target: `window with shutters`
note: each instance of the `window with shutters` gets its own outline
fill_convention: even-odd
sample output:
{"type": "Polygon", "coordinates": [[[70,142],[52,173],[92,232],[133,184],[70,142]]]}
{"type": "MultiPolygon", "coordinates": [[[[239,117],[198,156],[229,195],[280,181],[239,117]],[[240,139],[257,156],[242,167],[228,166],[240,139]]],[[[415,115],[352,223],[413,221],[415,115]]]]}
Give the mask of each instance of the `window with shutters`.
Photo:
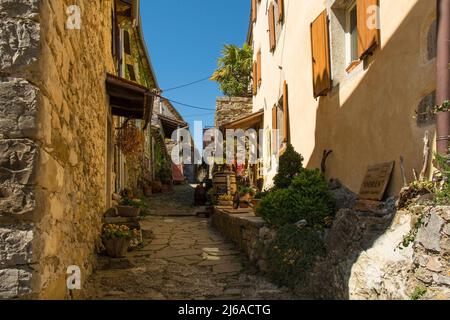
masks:
{"type": "Polygon", "coordinates": [[[133,81],[134,81],[138,80],[136,79],[136,75],[135,70],[133,65],[127,64],[126,67],[127,65],[127,70],[129,79],[133,81]]]}
{"type": "Polygon", "coordinates": [[[357,8],[356,1],[354,1],[349,8],[346,13],[346,41],[347,61],[347,65],[351,64],[355,61],[359,60],[358,47],[358,41],[357,18],[357,8]]]}
{"type": "Polygon", "coordinates": [[[251,11],[252,23],[256,23],[257,19],[257,0],[251,0],[251,11]]]}
{"type": "Polygon", "coordinates": [[[252,89],[253,95],[256,95],[258,91],[258,74],[257,69],[258,71],[258,65],[257,61],[254,61],[253,64],[252,81],[252,89]]]}
{"type": "Polygon", "coordinates": [[[130,35],[128,31],[126,30],[123,31],[124,39],[124,50],[125,54],[131,54],[131,46],[130,35]]]}
{"type": "Polygon", "coordinates": [[[285,98],[281,97],[278,102],[277,105],[277,127],[278,131],[277,136],[277,140],[278,152],[282,147],[282,145],[284,141],[284,133],[285,125],[284,120],[285,122],[284,112],[284,108],[283,103],[284,99],[285,98]]]}
{"type": "Polygon", "coordinates": [[[271,2],[269,6],[268,15],[269,34],[270,52],[274,52],[276,48],[276,35],[275,16],[275,7],[273,2],[271,2]]]}
{"type": "Polygon", "coordinates": [[[311,24],[311,40],[312,62],[313,86],[314,96],[315,98],[326,95],[331,88],[331,77],[330,54],[329,38],[328,19],[327,11],[325,9],[311,24]]]}
{"type": "Polygon", "coordinates": [[[270,48],[271,52],[275,52],[278,43],[281,36],[282,30],[284,23],[285,17],[284,0],[273,0],[269,6],[268,14],[269,24],[269,28],[270,48]]]}
{"type": "Polygon", "coordinates": [[[256,73],[257,77],[257,81],[258,89],[261,86],[262,82],[262,61],[261,50],[259,50],[257,54],[257,71],[256,73]]]}
{"type": "Polygon", "coordinates": [[[372,53],[380,44],[380,20],[379,15],[380,11],[379,4],[379,0],[357,0],[357,18],[358,40],[358,54],[360,59],[363,59],[372,53]]]}

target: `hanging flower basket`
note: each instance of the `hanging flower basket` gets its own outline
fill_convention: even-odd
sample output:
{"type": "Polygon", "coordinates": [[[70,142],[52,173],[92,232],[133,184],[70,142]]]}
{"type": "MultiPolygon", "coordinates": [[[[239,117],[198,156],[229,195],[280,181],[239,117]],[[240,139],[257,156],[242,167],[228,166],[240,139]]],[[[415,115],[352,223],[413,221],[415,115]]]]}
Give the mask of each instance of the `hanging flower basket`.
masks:
{"type": "Polygon", "coordinates": [[[123,127],[119,129],[116,138],[117,144],[120,149],[125,156],[134,156],[142,154],[145,137],[140,129],[136,127],[135,123],[132,121],[127,121],[123,127]]]}

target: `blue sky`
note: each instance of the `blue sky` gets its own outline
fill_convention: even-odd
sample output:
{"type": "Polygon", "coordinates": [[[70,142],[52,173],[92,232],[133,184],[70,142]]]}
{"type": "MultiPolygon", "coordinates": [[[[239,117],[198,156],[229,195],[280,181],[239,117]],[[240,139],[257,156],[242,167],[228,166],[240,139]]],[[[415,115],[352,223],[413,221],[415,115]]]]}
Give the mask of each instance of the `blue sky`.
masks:
{"type": "MultiPolygon", "coordinates": [[[[250,9],[250,1],[244,0],[167,0],[161,1],[141,0],[141,12],[144,35],[159,84],[163,90],[195,81],[210,76],[217,66],[217,59],[224,44],[234,44],[241,45],[245,42],[248,28],[250,9]]],[[[215,98],[222,95],[216,83],[208,80],[189,87],[164,93],[162,94],[170,99],[205,108],[215,109],[215,98]]],[[[202,120],[206,126],[212,126],[214,122],[214,111],[197,110],[173,104],[191,126],[193,130],[193,120],[202,120]]]]}

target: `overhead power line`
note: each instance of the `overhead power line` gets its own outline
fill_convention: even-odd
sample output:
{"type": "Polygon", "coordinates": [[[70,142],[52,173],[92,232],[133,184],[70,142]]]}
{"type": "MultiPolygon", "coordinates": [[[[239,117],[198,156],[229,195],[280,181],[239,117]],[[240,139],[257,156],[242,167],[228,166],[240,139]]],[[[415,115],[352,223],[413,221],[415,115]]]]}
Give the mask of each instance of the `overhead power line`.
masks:
{"type": "Polygon", "coordinates": [[[206,80],[210,80],[211,76],[198,80],[182,85],[178,86],[163,90],[161,91],[165,92],[179,89],[194,85],[195,84],[206,81],[206,80]]]}
{"type": "Polygon", "coordinates": [[[204,113],[202,114],[191,115],[183,116],[183,118],[190,118],[199,117],[213,115],[216,113],[204,113]]]}
{"type": "Polygon", "coordinates": [[[207,108],[195,106],[193,105],[187,104],[177,101],[166,98],[161,96],[161,99],[163,99],[170,102],[183,106],[190,108],[201,110],[214,111],[216,111],[216,109],[211,108],[207,108]]]}

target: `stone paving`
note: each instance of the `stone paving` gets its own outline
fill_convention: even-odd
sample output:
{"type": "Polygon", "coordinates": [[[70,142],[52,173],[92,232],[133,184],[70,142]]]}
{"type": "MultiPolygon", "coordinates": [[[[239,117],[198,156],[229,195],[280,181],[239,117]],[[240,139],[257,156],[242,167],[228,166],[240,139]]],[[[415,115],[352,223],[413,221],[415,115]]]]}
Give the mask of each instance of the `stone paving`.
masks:
{"type": "Polygon", "coordinates": [[[170,217],[148,216],[141,221],[144,238],[144,248],[129,253],[127,259],[111,259],[104,257],[99,257],[99,268],[87,284],[85,299],[189,299],[193,300],[216,299],[290,299],[294,298],[287,289],[279,288],[258,273],[248,262],[244,255],[230,242],[226,240],[216,231],[210,227],[207,219],[190,216],[185,217],[179,216],[170,217]]]}

